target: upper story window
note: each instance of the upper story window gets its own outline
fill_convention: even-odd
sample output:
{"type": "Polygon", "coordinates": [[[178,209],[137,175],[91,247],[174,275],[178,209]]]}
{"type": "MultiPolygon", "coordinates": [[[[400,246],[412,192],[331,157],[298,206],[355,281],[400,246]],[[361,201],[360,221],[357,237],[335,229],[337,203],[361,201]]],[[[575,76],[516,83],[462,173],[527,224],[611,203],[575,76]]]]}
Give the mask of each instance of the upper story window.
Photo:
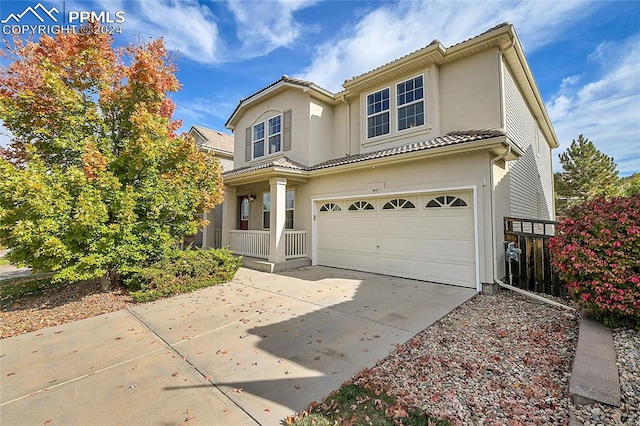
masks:
{"type": "Polygon", "coordinates": [[[286,110],[280,114],[271,117],[258,123],[253,124],[246,128],[245,139],[245,162],[250,162],[255,159],[285,151],[291,150],[291,132],[292,110],[286,110]]]}
{"type": "Polygon", "coordinates": [[[256,158],[264,156],[265,128],[265,123],[261,122],[253,126],[253,157],[256,158]]]}
{"type": "Polygon", "coordinates": [[[268,150],[270,155],[271,154],[281,151],[281,115],[278,115],[268,120],[269,147],[268,150]]]}
{"type": "Polygon", "coordinates": [[[367,96],[367,138],[371,138],[389,133],[389,120],[390,98],[390,92],[389,87],[380,91],[371,94],[367,96]]]}
{"type": "Polygon", "coordinates": [[[416,77],[397,84],[397,103],[398,125],[398,131],[404,130],[410,128],[424,125],[425,121],[424,116],[424,87],[423,76],[416,77]]]}

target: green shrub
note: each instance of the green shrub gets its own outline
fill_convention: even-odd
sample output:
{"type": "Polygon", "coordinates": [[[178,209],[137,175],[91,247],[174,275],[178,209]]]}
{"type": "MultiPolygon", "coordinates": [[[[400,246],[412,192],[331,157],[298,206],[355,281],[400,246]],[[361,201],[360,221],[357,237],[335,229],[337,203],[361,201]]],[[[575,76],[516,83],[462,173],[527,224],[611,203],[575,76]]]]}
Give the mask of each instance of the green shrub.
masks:
{"type": "Polygon", "coordinates": [[[610,327],[626,326],[640,329],[640,193],[630,197],[606,199],[598,198],[575,207],[569,211],[569,218],[559,223],[557,235],[550,242],[554,265],[558,270],[571,295],[582,303],[588,314],[610,327]]]}
{"type": "Polygon", "coordinates": [[[241,259],[233,255],[226,249],[213,249],[209,250],[174,250],[163,259],[144,268],[130,269],[122,272],[122,282],[130,290],[132,298],[138,302],[145,302],[171,296],[230,281],[241,265],[241,259]]]}

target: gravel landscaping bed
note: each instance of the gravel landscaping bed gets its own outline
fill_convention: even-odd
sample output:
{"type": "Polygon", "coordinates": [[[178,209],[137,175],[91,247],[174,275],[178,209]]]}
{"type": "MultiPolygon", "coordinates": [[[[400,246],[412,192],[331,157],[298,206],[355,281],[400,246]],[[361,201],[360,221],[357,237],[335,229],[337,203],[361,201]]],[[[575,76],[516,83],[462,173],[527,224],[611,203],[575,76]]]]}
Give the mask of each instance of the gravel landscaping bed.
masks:
{"type": "Polygon", "coordinates": [[[621,388],[621,407],[613,407],[602,404],[594,404],[572,407],[573,418],[586,426],[595,425],[640,425],[640,332],[629,330],[613,330],[613,336],[617,357],[617,363],[621,388]]]}
{"type": "Polygon", "coordinates": [[[371,368],[363,370],[354,377],[352,383],[370,389],[384,389],[398,401],[397,421],[402,421],[402,416],[417,409],[455,424],[508,424],[513,425],[564,424],[568,422],[570,410],[569,380],[579,329],[579,313],[535,301],[516,293],[503,291],[496,295],[480,295],[464,304],[432,326],[423,331],[371,368]]]}

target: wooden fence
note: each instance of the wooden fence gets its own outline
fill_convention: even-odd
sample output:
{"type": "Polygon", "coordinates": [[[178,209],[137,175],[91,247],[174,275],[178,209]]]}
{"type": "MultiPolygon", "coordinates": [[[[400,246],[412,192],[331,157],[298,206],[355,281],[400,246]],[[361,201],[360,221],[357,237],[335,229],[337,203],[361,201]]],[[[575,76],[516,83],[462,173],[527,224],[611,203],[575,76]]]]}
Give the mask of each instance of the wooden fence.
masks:
{"type": "MultiPolygon", "coordinates": [[[[513,286],[529,291],[548,294],[554,296],[566,296],[566,287],[560,282],[558,274],[552,266],[552,256],[548,246],[550,238],[554,236],[558,222],[542,220],[504,217],[504,231],[505,247],[510,242],[515,242],[515,246],[521,250],[518,261],[511,261],[511,265],[513,277],[513,286]]],[[[509,281],[509,259],[505,263],[505,276],[509,281]]]]}

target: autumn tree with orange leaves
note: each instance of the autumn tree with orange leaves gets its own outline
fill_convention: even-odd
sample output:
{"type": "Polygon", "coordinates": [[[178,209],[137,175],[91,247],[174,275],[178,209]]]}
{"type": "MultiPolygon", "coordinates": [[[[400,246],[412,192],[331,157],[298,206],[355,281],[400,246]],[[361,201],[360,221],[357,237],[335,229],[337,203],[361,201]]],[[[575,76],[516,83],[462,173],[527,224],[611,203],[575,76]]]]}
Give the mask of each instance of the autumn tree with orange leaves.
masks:
{"type": "Polygon", "coordinates": [[[199,152],[190,136],[174,134],[182,123],[171,119],[176,106],[166,94],[180,90],[180,85],[162,39],[121,48],[114,47],[112,36],[83,31],[50,37],[43,35],[38,42],[14,40],[2,51],[4,65],[0,69],[0,118],[13,135],[10,147],[0,150],[0,241],[11,249],[8,257],[12,263],[31,267],[38,271],[53,271],[55,281],[69,282],[98,278],[114,284],[121,272],[160,258],[185,236],[195,234],[201,223],[201,214],[221,202],[222,188],[219,161],[213,154],[199,152]]]}

